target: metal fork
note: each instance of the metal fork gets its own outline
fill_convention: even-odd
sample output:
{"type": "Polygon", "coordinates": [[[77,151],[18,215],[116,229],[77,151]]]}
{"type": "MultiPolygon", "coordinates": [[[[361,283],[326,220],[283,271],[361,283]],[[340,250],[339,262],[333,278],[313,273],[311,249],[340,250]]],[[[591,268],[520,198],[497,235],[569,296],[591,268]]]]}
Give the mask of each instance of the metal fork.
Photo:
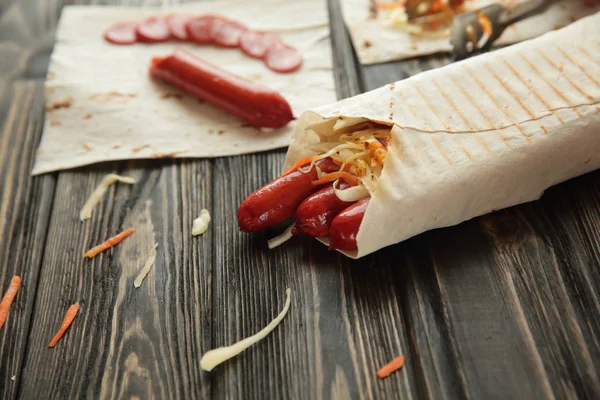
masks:
{"type": "Polygon", "coordinates": [[[454,18],[451,28],[450,35],[450,41],[453,48],[453,54],[459,59],[467,57],[478,50],[483,50],[489,48],[494,41],[499,38],[507,27],[517,22],[537,14],[543,11],[550,5],[559,0],[529,0],[511,9],[497,3],[491,4],[478,10],[467,12],[459,15],[454,18]]]}

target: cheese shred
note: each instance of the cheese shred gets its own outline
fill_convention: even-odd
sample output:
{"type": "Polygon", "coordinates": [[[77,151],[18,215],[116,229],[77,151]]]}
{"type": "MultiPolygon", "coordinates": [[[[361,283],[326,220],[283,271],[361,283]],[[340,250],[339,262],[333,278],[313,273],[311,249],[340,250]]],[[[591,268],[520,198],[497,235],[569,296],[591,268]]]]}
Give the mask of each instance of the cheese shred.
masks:
{"type": "Polygon", "coordinates": [[[134,288],[139,288],[147,275],[151,269],[155,262],[157,254],[157,248],[158,244],[155,243],[151,251],[151,253],[138,275],[135,279],[134,284],[134,288]]]}
{"type": "Polygon", "coordinates": [[[130,177],[126,177],[115,174],[109,174],[104,177],[100,183],[92,193],[84,205],[80,212],[80,220],[83,221],[91,218],[93,209],[100,201],[105,193],[112,184],[119,182],[130,184],[135,184],[135,179],[130,177]]]}
{"type": "Polygon", "coordinates": [[[206,232],[208,228],[211,218],[208,209],[202,209],[198,218],[193,221],[192,231],[192,235],[195,236],[200,235],[206,232]]]}
{"type": "Polygon", "coordinates": [[[278,316],[274,319],[263,329],[254,335],[244,339],[230,346],[217,348],[218,349],[211,350],[204,354],[200,361],[201,368],[206,371],[210,371],[220,364],[236,356],[251,346],[264,338],[277,327],[286,315],[290,306],[290,289],[286,288],[286,301],[283,309],[278,316]]]}

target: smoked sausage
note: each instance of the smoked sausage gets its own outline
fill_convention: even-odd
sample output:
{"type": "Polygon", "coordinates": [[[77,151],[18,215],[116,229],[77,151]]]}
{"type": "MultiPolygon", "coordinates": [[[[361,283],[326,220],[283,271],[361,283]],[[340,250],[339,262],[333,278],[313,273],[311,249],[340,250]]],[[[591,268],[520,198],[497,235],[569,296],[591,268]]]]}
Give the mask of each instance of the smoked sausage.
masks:
{"type": "MultiPolygon", "coordinates": [[[[294,233],[303,233],[315,237],[328,236],[332,221],[338,213],[345,209],[355,202],[346,202],[339,199],[335,192],[333,183],[306,198],[298,207],[296,211],[296,221],[294,233]]],[[[338,189],[345,189],[351,186],[341,180],[338,185],[338,189]]]]}
{"type": "Polygon", "coordinates": [[[369,202],[370,198],[361,200],[340,212],[333,220],[331,224],[329,239],[330,241],[330,249],[347,250],[354,250],[357,248],[356,237],[369,202]]]}
{"type": "Polygon", "coordinates": [[[263,86],[247,81],[240,77],[206,62],[181,49],[177,49],[172,55],[165,57],[157,57],[153,59],[150,69],[150,76],[162,80],[196,97],[222,109],[240,118],[257,127],[274,128],[282,127],[294,119],[293,113],[289,104],[281,95],[263,86]]]}
{"type": "MultiPolygon", "coordinates": [[[[247,197],[238,209],[238,224],[241,231],[248,232],[254,232],[274,226],[289,218],[293,217],[299,204],[308,196],[323,186],[313,185],[313,181],[318,179],[316,167],[312,167],[308,172],[298,169],[293,170],[268,183],[247,197]]],[[[315,166],[319,167],[325,173],[338,171],[339,167],[329,157],[316,161],[315,166]]]]}

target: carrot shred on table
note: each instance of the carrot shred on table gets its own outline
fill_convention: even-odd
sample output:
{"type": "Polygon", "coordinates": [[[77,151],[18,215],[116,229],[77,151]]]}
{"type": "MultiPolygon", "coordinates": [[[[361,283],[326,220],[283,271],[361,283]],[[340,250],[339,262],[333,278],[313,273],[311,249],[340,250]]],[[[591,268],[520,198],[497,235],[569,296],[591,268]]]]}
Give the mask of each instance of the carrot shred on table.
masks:
{"type": "Polygon", "coordinates": [[[294,163],[294,164],[288,171],[283,174],[286,175],[295,170],[308,164],[313,161],[314,156],[305,156],[307,157],[303,157],[294,163]]]}
{"type": "Polygon", "coordinates": [[[378,377],[381,379],[383,379],[387,377],[394,372],[402,368],[403,367],[405,358],[402,355],[395,358],[387,364],[380,369],[377,373],[378,377]]]}
{"type": "Polygon", "coordinates": [[[21,282],[21,278],[15,275],[12,279],[6,292],[0,303],[0,328],[1,330],[7,318],[9,310],[14,299],[20,286],[21,282]]]}
{"type": "Polygon", "coordinates": [[[403,7],[405,6],[405,1],[400,1],[388,3],[377,3],[377,8],[380,9],[386,10],[390,10],[403,7]]]}
{"type": "Polygon", "coordinates": [[[359,181],[355,176],[347,172],[343,171],[339,171],[337,172],[329,173],[323,176],[319,179],[312,182],[313,185],[318,185],[333,181],[340,179],[344,180],[348,185],[354,186],[358,185],[359,181]]]}
{"type": "Polygon", "coordinates": [[[91,258],[104,251],[116,245],[129,236],[135,232],[135,228],[130,228],[108,239],[103,243],[87,251],[84,255],[84,257],[91,258]]]}
{"type": "Polygon", "coordinates": [[[79,303],[77,302],[70,306],[66,312],[63,320],[61,326],[56,334],[49,344],[50,348],[54,347],[61,338],[72,323],[79,310],[79,303]]]}

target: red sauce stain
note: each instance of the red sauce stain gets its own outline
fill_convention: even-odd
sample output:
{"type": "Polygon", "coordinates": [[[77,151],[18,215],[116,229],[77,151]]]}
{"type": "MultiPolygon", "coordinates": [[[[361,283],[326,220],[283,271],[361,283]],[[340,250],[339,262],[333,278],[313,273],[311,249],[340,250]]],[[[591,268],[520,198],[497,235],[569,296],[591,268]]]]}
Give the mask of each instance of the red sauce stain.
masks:
{"type": "Polygon", "coordinates": [[[46,107],[46,111],[49,112],[64,108],[68,108],[72,106],[73,102],[72,96],[64,99],[56,100],[46,107]]]}
{"type": "Polygon", "coordinates": [[[164,93],[160,95],[161,99],[168,99],[172,98],[181,99],[183,98],[183,95],[182,94],[174,93],[164,93]]]}
{"type": "Polygon", "coordinates": [[[142,151],[142,150],[150,147],[150,146],[146,144],[132,149],[131,148],[131,153],[133,153],[134,154],[139,152],[142,151]]]}

